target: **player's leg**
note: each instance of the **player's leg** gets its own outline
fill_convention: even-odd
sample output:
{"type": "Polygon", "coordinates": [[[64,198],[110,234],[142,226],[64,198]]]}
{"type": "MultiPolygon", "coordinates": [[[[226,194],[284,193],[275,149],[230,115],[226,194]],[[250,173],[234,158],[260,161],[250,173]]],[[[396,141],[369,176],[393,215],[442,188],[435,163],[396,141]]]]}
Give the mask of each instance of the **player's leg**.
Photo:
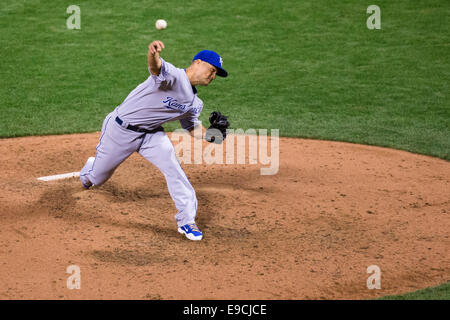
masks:
{"type": "Polygon", "coordinates": [[[168,137],[164,132],[158,132],[154,134],[147,134],[138,152],[157,167],[161,171],[165,177],[170,195],[174,201],[178,212],[175,216],[175,218],[179,227],[195,223],[197,207],[197,200],[195,192],[186,175],[180,165],[176,157],[174,148],[172,143],[168,137]]]}
{"type": "Polygon", "coordinates": [[[118,166],[135,151],[137,150],[142,142],[143,134],[133,132],[122,127],[115,122],[115,117],[112,112],[106,117],[102,127],[102,131],[95,158],[89,158],[80,172],[80,179],[82,184],[85,188],[89,188],[92,185],[99,186],[106,182],[112,175],[118,166]]]}

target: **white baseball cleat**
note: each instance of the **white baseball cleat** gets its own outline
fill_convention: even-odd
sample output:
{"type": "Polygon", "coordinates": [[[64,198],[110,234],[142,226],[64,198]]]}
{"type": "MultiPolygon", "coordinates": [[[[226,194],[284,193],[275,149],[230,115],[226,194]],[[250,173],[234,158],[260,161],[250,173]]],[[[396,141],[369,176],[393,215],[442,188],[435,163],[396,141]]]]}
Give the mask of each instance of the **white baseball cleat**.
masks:
{"type": "Polygon", "coordinates": [[[202,233],[199,229],[195,223],[189,223],[191,224],[187,224],[178,228],[178,232],[182,234],[185,234],[188,239],[193,240],[201,240],[202,238],[202,233]]]}

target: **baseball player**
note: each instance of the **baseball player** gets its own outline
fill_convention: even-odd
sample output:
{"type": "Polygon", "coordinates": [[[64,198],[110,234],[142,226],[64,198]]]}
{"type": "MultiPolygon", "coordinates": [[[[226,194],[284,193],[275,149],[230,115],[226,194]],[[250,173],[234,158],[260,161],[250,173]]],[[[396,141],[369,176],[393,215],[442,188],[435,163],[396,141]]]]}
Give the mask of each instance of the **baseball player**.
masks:
{"type": "Polygon", "coordinates": [[[202,134],[211,130],[218,130],[222,137],[212,134],[204,136],[208,142],[220,143],[226,136],[226,130],[229,126],[227,118],[218,112],[211,113],[210,120],[210,126],[207,131],[198,119],[203,107],[203,102],[197,97],[196,85],[207,86],[218,76],[227,77],[228,73],[222,68],[222,58],[214,51],[204,50],[195,55],[191,64],[188,68],[184,69],[177,68],[160,57],[160,53],[165,47],[162,41],[157,40],[150,43],[148,50],[148,68],[150,75],[144,82],[137,86],[115,110],[108,114],[103,122],[100,139],[95,157],[90,157],[80,172],[80,179],[84,188],[88,189],[92,186],[100,186],[110,178],[118,166],[134,152],[137,152],[157,167],[165,177],[169,192],[179,212],[174,216],[178,226],[178,231],[191,240],[201,240],[203,236],[195,222],[197,207],[197,201],[196,194],[186,175],[182,169],[176,157],[173,145],[161,125],[166,122],[178,120],[182,128],[194,135],[194,128],[200,125],[202,134]]]}

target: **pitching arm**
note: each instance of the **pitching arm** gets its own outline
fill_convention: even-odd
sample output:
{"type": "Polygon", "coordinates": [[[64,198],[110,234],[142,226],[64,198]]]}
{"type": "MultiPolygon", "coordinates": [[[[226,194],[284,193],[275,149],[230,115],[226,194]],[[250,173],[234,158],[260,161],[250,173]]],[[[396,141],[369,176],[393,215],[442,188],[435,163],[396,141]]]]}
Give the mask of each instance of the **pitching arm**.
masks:
{"type": "Polygon", "coordinates": [[[150,71],[153,75],[157,76],[161,73],[162,62],[160,58],[160,53],[165,47],[162,41],[156,40],[149,44],[148,51],[148,65],[150,69],[150,71]]]}

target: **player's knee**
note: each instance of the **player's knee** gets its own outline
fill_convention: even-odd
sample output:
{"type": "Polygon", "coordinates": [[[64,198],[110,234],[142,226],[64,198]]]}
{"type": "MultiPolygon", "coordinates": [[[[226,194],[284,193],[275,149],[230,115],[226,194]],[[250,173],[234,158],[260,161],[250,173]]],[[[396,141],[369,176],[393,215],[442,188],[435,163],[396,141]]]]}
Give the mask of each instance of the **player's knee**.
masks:
{"type": "Polygon", "coordinates": [[[95,172],[91,173],[88,178],[89,178],[90,182],[96,186],[100,186],[104,184],[112,175],[114,171],[113,172],[101,173],[95,172]]]}

